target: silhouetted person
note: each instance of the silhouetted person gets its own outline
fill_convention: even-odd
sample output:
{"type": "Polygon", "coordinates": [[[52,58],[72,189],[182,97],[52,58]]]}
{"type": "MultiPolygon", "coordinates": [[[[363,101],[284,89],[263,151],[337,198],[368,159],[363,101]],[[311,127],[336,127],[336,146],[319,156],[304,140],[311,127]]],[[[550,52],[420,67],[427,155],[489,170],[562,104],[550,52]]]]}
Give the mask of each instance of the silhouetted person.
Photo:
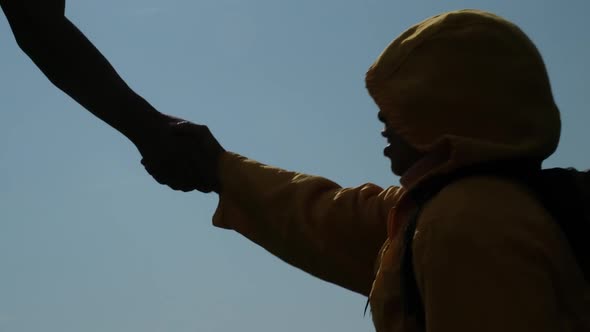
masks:
{"type": "MultiPolygon", "coordinates": [[[[193,124],[160,114],[131,90],[92,46],[63,15],[63,1],[50,4],[46,1],[0,0],[20,46],[55,84],[96,115],[127,136],[139,147],[146,168],[158,182],[183,190],[215,191],[221,195],[213,220],[215,226],[236,230],[273,254],[315,276],[369,297],[375,329],[380,332],[398,331],[461,332],[481,331],[590,332],[590,286],[581,260],[562,228],[562,215],[553,213],[525,178],[540,171],[541,162],[554,152],[559,142],[560,120],[542,59],[532,42],[513,24],[493,14],[472,10],[451,12],[432,17],[404,32],[387,47],[367,72],[366,85],[379,108],[379,117],[385,126],[383,135],[390,143],[383,153],[391,160],[392,172],[401,176],[402,187],[381,188],[369,183],[353,188],[344,188],[325,178],[288,171],[263,164],[223,149],[205,126],[193,124]]],[[[573,202],[570,222],[588,222],[588,206],[573,202]]],[[[588,174],[572,172],[583,196],[590,197],[588,174]]],[[[558,192],[567,201],[574,196],[558,192]]]]}

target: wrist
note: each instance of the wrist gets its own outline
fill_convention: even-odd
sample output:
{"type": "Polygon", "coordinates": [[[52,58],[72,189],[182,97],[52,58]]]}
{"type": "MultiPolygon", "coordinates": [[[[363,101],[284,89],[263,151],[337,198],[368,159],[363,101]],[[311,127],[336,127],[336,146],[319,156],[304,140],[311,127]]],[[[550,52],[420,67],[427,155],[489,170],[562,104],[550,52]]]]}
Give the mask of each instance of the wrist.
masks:
{"type": "Polygon", "coordinates": [[[152,142],[160,137],[162,132],[165,130],[166,126],[172,122],[170,118],[166,115],[149,106],[141,108],[130,107],[128,115],[125,120],[126,123],[124,127],[126,131],[124,134],[137,146],[152,142]]]}
{"type": "Polygon", "coordinates": [[[223,191],[223,173],[224,163],[229,156],[229,153],[225,149],[221,148],[216,157],[215,170],[214,174],[215,176],[215,181],[213,191],[218,194],[221,195],[223,191]]]}

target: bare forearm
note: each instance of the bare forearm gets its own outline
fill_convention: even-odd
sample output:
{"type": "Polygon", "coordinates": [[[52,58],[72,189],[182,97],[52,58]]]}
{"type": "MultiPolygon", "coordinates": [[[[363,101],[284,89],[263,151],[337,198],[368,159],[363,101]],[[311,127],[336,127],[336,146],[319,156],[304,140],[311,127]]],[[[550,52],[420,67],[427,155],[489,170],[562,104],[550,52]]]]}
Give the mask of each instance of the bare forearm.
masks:
{"type": "Polygon", "coordinates": [[[0,3],[8,19],[18,44],[53,84],[70,96],[86,109],[129,138],[137,145],[147,131],[163,120],[163,115],[158,112],[146,101],[130,89],[109,63],[87,38],[63,15],[38,15],[19,10],[13,2],[4,0],[0,3]]]}

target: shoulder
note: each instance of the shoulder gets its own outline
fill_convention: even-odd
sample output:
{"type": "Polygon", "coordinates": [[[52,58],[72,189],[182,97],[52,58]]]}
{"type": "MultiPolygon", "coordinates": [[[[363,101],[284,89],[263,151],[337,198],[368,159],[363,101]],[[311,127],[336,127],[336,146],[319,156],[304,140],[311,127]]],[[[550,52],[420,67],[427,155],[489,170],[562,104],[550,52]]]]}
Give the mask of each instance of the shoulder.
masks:
{"type": "Polygon", "coordinates": [[[512,232],[519,228],[527,228],[535,225],[550,224],[550,222],[541,222],[541,220],[551,221],[551,217],[534,195],[526,186],[515,181],[499,177],[489,176],[475,176],[459,180],[449,185],[424,206],[420,219],[419,228],[447,236],[451,236],[476,235],[491,234],[506,231],[512,232]]]}
{"type": "Polygon", "coordinates": [[[448,186],[424,206],[412,244],[414,275],[431,325],[446,326],[461,330],[473,330],[473,326],[490,325],[493,330],[520,329],[528,327],[536,331],[552,331],[557,329],[554,305],[557,301],[554,286],[561,280],[578,282],[560,271],[575,271],[571,255],[567,253],[567,244],[557,225],[528,189],[519,183],[500,178],[478,176],[460,180],[448,186]],[[504,319],[499,320],[489,316],[490,311],[497,313],[504,319]]]}
{"type": "Polygon", "coordinates": [[[484,257],[488,259],[500,261],[509,256],[514,258],[523,257],[543,259],[555,255],[551,252],[563,247],[565,242],[557,224],[529,190],[523,185],[513,181],[496,177],[477,176],[460,180],[446,187],[425,206],[422,211],[413,244],[414,256],[417,264],[427,264],[433,260],[446,259],[448,263],[473,264],[473,260],[484,257]]]}

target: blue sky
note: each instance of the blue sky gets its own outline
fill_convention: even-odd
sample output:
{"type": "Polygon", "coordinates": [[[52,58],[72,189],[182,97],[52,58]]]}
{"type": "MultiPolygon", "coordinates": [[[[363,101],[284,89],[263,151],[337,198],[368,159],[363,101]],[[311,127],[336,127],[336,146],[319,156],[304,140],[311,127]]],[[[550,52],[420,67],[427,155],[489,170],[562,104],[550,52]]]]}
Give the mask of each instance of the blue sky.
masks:
{"type": "MultiPolygon", "coordinates": [[[[125,138],[92,116],[51,85],[16,46],[4,17],[0,17],[0,278],[0,331],[18,332],[173,331],[373,331],[370,316],[363,317],[364,297],[315,279],[287,265],[234,232],[212,228],[210,219],[217,203],[217,196],[175,192],[154,182],[141,168],[139,154],[125,138]]],[[[590,54],[587,17],[590,3],[582,0],[562,1],[387,1],[181,0],[70,0],[66,13],[109,59],[125,80],[159,110],[208,125],[227,149],[276,166],[328,177],[346,187],[371,182],[384,186],[398,184],[381,152],[385,144],[374,105],[364,89],[363,74],[383,48],[407,27],[439,12],[463,8],[477,8],[493,11],[517,23],[530,35],[544,56],[564,122],[560,149],[546,164],[590,168],[590,155],[588,146],[590,54]]]]}

